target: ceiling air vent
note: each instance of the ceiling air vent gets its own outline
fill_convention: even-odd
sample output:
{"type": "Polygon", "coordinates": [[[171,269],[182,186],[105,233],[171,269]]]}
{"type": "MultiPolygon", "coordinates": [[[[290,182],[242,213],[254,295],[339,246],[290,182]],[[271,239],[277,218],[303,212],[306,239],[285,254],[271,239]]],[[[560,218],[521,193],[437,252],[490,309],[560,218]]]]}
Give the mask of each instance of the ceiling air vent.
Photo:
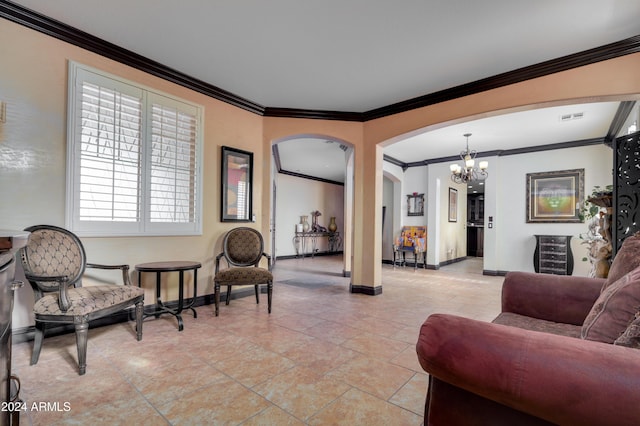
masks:
{"type": "Polygon", "coordinates": [[[584,112],[578,112],[576,113],[568,114],[564,114],[560,116],[560,121],[564,122],[583,118],[584,114],[584,112]]]}

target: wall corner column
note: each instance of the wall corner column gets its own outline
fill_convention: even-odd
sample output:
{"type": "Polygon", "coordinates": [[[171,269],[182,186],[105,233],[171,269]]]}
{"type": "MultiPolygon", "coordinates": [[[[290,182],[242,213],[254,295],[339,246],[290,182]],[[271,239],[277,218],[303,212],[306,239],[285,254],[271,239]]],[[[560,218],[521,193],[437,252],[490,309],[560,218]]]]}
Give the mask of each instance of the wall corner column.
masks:
{"type": "Polygon", "coordinates": [[[382,271],[382,236],[380,231],[382,227],[383,166],[383,148],[377,145],[370,147],[364,147],[360,152],[356,152],[355,159],[356,167],[354,199],[355,220],[354,226],[353,263],[353,271],[350,289],[351,293],[358,293],[370,295],[377,295],[382,293],[381,275],[382,271]]]}

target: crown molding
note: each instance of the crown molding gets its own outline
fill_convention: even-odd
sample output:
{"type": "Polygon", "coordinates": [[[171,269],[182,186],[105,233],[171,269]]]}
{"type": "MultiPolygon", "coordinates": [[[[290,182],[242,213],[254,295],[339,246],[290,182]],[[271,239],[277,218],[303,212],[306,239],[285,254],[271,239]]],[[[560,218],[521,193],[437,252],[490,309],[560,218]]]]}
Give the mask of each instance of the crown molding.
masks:
{"type": "Polygon", "coordinates": [[[622,127],[628,118],[634,107],[635,107],[636,101],[624,101],[620,103],[620,104],[613,119],[608,132],[605,138],[605,144],[613,148],[613,142],[622,129],[622,127]]]}
{"type": "MultiPolygon", "coordinates": [[[[561,149],[573,148],[594,145],[603,144],[607,145],[605,138],[593,138],[589,139],[534,146],[504,150],[497,150],[478,152],[476,158],[489,157],[496,156],[500,157],[504,156],[524,154],[561,149]]],[[[383,160],[401,167],[405,171],[411,167],[417,167],[446,162],[455,162],[460,161],[460,155],[427,159],[414,162],[406,163],[385,154],[383,160]]]]}
{"type": "Polygon", "coordinates": [[[263,115],[267,117],[303,118],[310,119],[336,120],[345,121],[363,122],[363,114],[356,112],[326,111],[328,110],[312,110],[289,108],[266,107],[263,115]]]}
{"type": "Polygon", "coordinates": [[[493,89],[559,72],[634,53],[640,52],[640,35],[609,44],[497,75],[364,112],[349,112],[266,107],[200,80],[145,57],[7,0],[0,0],[0,17],[140,70],[261,116],[365,122],[493,89]]]}
{"type": "Polygon", "coordinates": [[[367,121],[435,104],[497,88],[548,75],[630,54],[640,52],[640,34],[620,41],[522,68],[454,87],[365,112],[363,121],[367,121]]]}

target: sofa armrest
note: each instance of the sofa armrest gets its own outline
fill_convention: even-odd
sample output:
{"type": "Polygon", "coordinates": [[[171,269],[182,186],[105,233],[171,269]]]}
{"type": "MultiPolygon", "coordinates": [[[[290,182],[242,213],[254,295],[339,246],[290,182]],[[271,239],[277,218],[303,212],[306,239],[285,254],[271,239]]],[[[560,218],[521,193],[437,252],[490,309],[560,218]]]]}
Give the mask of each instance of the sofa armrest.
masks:
{"type": "Polygon", "coordinates": [[[636,380],[640,372],[640,350],[573,338],[543,333],[449,315],[435,314],[428,318],[422,326],[417,346],[419,362],[425,371],[442,381],[487,399],[557,424],[640,424],[640,380],[636,380]]]}
{"type": "Polygon", "coordinates": [[[522,315],[554,322],[581,325],[598,297],[605,279],[573,276],[568,276],[523,272],[508,272],[505,278],[502,290],[502,312],[510,312],[522,315]]]}

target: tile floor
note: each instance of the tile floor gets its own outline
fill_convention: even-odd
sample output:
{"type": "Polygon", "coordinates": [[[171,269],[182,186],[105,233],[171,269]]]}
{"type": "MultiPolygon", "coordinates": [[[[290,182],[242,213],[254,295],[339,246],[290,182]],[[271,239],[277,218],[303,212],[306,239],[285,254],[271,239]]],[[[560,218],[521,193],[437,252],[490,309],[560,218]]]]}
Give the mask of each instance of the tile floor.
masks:
{"type": "Polygon", "coordinates": [[[22,383],[21,395],[30,410],[21,413],[21,425],[114,425],[118,424],[157,425],[420,425],[428,378],[418,363],[414,348],[420,326],[430,313],[446,312],[489,321],[499,313],[502,277],[483,276],[481,259],[473,259],[444,267],[438,271],[382,266],[383,293],[378,296],[349,294],[349,279],[341,277],[341,256],[279,260],[274,272],[276,278],[272,315],[266,313],[266,295],[262,295],[260,306],[253,297],[232,300],[229,306],[222,305],[219,318],[214,317],[213,306],[199,306],[197,319],[187,312],[183,332],[178,332],[175,318],[169,315],[145,320],[143,341],[135,341],[133,322],[89,330],[88,371],[83,377],[77,375],[75,339],[73,334],[46,338],[38,365],[28,366],[32,342],[15,344],[13,348],[13,366],[22,383]],[[31,410],[34,403],[44,403],[42,411],[31,410]]]}

